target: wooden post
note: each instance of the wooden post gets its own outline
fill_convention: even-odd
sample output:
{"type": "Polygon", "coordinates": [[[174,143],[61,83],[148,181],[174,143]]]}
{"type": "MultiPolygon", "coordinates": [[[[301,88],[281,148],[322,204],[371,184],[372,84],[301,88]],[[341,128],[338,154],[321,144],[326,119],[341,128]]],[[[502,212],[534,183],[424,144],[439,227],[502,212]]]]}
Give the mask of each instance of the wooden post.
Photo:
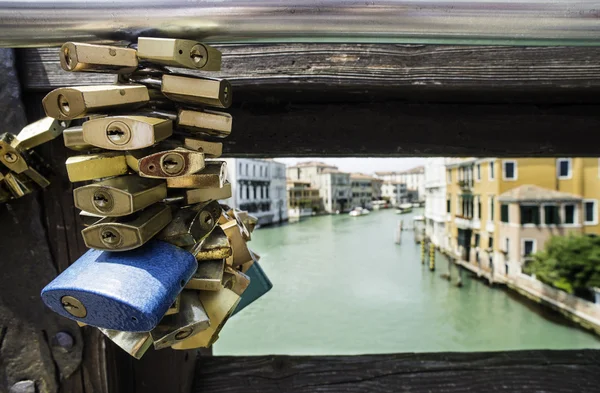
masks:
{"type": "Polygon", "coordinates": [[[457,264],[458,273],[458,277],[455,285],[458,287],[462,287],[463,285],[463,269],[461,265],[459,264],[457,264]]]}
{"type": "Polygon", "coordinates": [[[425,254],[426,256],[425,249],[426,245],[425,243],[425,239],[424,236],[421,240],[421,260],[422,264],[425,264],[425,254]]]}
{"type": "Polygon", "coordinates": [[[433,242],[431,240],[430,244],[429,253],[429,267],[430,271],[434,271],[435,269],[435,246],[433,242]]]}

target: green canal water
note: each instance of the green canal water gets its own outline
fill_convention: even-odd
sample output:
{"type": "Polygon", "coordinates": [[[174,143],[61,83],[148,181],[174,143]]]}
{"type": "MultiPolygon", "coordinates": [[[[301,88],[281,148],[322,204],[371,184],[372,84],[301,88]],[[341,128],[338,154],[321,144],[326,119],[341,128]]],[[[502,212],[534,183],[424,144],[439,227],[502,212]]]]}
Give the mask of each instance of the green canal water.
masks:
{"type": "Polygon", "coordinates": [[[275,286],[268,294],[230,320],[222,331],[214,349],[215,355],[295,354],[300,355],[355,354],[406,352],[514,350],[521,349],[557,349],[600,348],[600,338],[565,322],[562,318],[503,289],[493,288],[465,273],[462,288],[457,288],[439,276],[448,270],[447,263],[438,255],[436,272],[432,273],[420,261],[420,246],[415,244],[412,232],[404,231],[401,246],[394,244],[394,231],[399,219],[411,221],[412,215],[397,216],[390,209],[355,218],[345,215],[313,217],[297,223],[258,229],[253,235],[251,246],[262,256],[261,264],[275,286]]]}

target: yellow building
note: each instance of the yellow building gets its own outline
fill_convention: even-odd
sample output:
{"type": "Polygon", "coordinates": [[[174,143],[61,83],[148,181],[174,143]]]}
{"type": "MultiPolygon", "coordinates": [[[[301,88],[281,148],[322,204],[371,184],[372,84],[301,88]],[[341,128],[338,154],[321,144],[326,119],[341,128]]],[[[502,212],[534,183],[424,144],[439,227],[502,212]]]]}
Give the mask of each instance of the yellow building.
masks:
{"type": "Polygon", "coordinates": [[[598,198],[600,200],[600,171],[598,158],[528,158],[498,159],[494,158],[474,159],[453,159],[447,166],[447,242],[450,252],[494,275],[506,276],[520,273],[522,265],[529,255],[544,248],[545,243],[552,235],[563,235],[570,232],[600,235],[598,198]]]}

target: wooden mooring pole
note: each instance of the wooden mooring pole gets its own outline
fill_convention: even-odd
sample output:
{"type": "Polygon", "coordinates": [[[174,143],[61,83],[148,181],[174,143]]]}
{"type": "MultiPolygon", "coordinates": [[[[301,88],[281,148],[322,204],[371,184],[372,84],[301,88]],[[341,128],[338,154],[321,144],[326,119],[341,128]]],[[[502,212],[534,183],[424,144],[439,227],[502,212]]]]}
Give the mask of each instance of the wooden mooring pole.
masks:
{"type": "Polygon", "coordinates": [[[433,242],[431,241],[430,240],[429,255],[429,267],[430,271],[435,271],[435,246],[433,242]]]}

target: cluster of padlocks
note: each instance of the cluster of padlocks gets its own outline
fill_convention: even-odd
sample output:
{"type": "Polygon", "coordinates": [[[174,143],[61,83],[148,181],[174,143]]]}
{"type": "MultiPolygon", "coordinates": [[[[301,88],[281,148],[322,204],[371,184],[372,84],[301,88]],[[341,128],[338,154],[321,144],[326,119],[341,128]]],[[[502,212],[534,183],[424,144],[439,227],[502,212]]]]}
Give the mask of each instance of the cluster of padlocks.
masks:
{"type": "Polygon", "coordinates": [[[4,176],[4,183],[32,181],[43,187],[45,178],[30,165],[30,148],[62,134],[66,147],[79,152],[66,162],[68,176],[72,183],[87,182],[74,188],[75,206],[80,209],[85,228],[81,233],[86,245],[91,249],[42,290],[42,299],[52,310],[83,325],[94,326],[134,357],[140,358],[149,347],[183,349],[208,347],[214,343],[228,318],[268,291],[272,285],[258,264],[259,257],[246,246],[258,219],[244,212],[221,205],[217,201],[231,197],[231,186],[227,180],[226,162],[214,160],[221,155],[222,145],[218,140],[231,133],[232,119],[229,114],[205,109],[205,107],[228,108],[231,102],[231,85],[225,80],[177,74],[177,67],[211,72],[220,70],[221,52],[195,41],[174,39],[140,38],[136,47],[120,47],[74,43],[65,43],[59,52],[62,69],[72,72],[105,72],[118,74],[118,84],[59,88],[49,93],[42,101],[47,118],[39,122],[35,132],[24,130],[17,136],[2,136],[2,161],[12,172],[4,176]],[[16,154],[25,164],[21,167],[6,165],[7,154],[16,154]],[[78,119],[86,120],[80,125],[69,127],[78,119]]]}

